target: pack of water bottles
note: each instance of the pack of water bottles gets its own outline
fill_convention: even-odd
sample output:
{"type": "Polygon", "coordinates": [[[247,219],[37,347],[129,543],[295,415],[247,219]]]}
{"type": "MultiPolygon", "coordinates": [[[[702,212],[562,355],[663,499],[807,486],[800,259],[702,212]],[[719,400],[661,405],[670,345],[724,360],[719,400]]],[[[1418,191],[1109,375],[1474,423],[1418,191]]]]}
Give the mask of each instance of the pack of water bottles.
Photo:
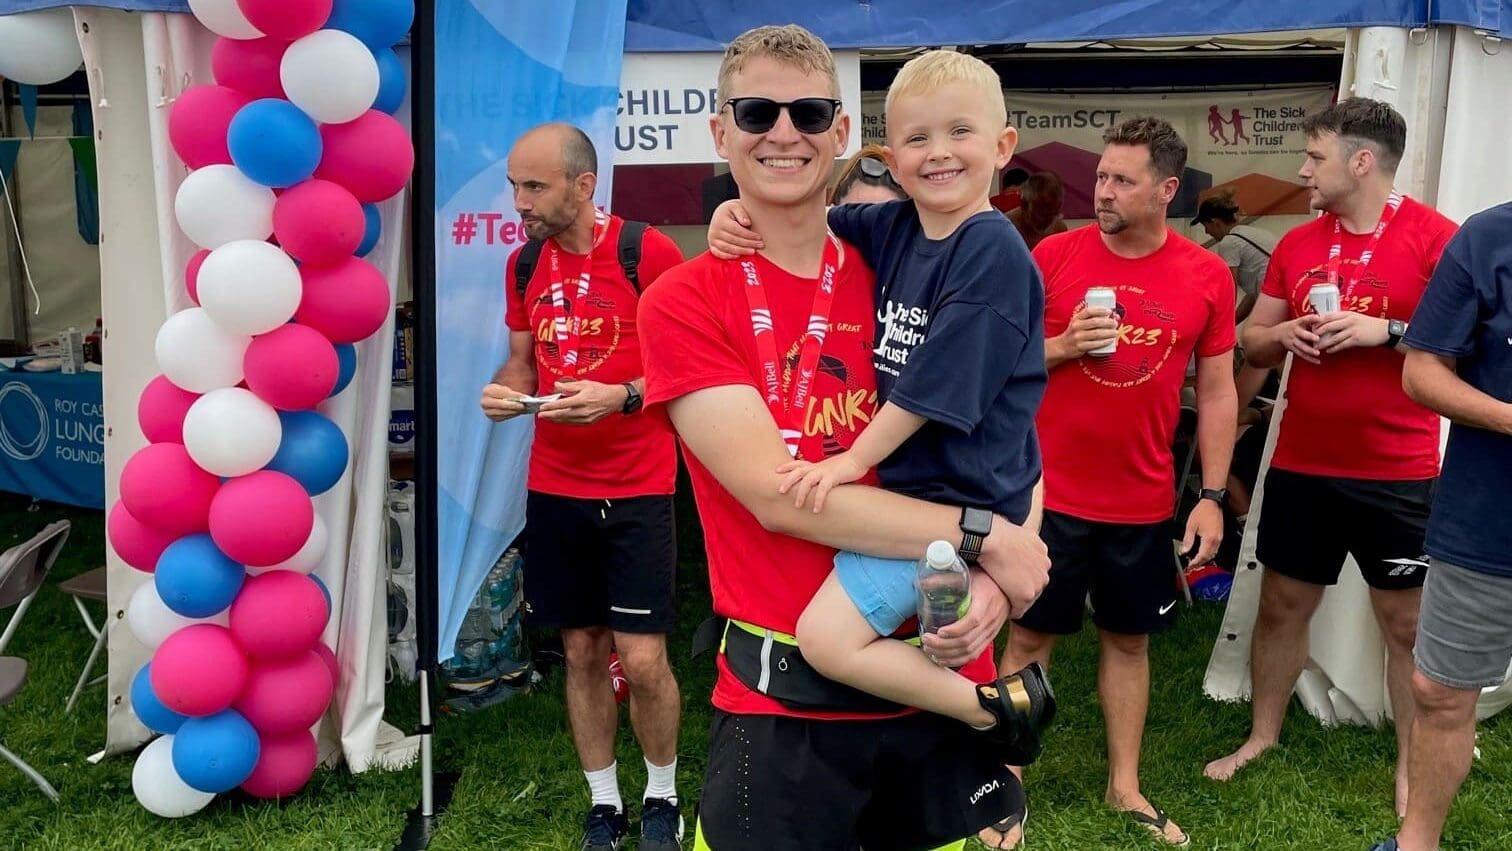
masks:
{"type": "Polygon", "coordinates": [[[535,679],[529,652],[524,640],[523,561],[518,549],[510,548],[504,552],[486,576],[462,621],[451,659],[441,667],[446,684],[446,706],[453,711],[473,711],[503,701],[527,688],[535,679]]]}

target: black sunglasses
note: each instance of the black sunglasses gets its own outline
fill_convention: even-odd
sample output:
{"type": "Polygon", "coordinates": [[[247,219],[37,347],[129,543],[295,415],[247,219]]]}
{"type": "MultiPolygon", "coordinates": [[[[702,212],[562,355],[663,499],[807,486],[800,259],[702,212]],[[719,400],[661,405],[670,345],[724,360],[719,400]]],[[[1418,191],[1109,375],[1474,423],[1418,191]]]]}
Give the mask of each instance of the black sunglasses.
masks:
{"type": "Polygon", "coordinates": [[[764,133],[770,131],[778,121],[782,110],[787,110],[795,129],[804,134],[818,134],[828,131],[832,126],[842,102],[837,99],[813,97],[799,99],[789,102],[779,102],[763,97],[739,97],[727,99],[726,104],[731,108],[734,122],[738,128],[747,133],[764,133]]]}

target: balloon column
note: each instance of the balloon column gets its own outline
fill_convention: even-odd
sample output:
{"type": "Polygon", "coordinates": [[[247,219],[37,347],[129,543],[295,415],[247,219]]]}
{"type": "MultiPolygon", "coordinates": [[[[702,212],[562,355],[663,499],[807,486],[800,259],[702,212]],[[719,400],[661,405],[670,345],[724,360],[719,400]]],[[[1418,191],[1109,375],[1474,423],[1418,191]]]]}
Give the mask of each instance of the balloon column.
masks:
{"type": "Polygon", "coordinates": [[[155,653],[132,682],[131,703],[140,721],[163,736],[143,750],[133,770],[133,788],[142,806],[162,817],[188,816],[236,786],[259,798],[289,796],[304,786],[316,765],[316,745],[311,730],[329,706],[339,676],[334,656],[319,640],[332,612],[326,589],[312,574],[325,555],[329,535],[311,501],[344,478],[350,453],[342,430],[317,409],[352,380],[356,344],[381,328],[391,310],[389,286],[378,269],[353,254],[370,252],[379,235],[375,205],[402,190],[414,163],[405,128],[389,114],[403,101],[405,80],[392,45],[407,32],[414,15],[413,0],[190,0],[196,18],[221,37],[212,50],[215,84],[190,87],[174,102],[168,121],[170,143],[191,171],[175,197],[175,214],[181,230],[201,248],[186,268],[188,295],[197,306],[172,315],[158,331],[154,352],[161,372],[139,397],[138,417],[149,444],[126,462],[108,522],[108,538],[124,562],[153,576],[132,596],[126,616],[130,630],[155,653]]]}

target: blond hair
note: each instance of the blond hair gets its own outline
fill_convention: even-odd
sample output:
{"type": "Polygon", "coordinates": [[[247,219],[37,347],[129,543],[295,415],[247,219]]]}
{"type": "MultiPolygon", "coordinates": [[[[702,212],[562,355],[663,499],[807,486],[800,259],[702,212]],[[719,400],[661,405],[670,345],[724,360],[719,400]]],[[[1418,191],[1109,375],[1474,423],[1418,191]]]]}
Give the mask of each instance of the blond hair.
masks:
{"type": "Polygon", "coordinates": [[[978,87],[986,97],[993,128],[1006,127],[1006,108],[999,77],[991,67],[977,57],[955,51],[931,50],[907,62],[897,74],[888,90],[885,106],[886,112],[890,115],[897,100],[903,97],[928,95],[951,83],[961,83],[978,87]]]}
{"type": "Polygon", "coordinates": [[[728,97],[731,78],[745,67],[746,63],[757,58],[769,58],[808,74],[822,75],[828,79],[830,96],[839,99],[840,85],[834,59],[828,46],[811,32],[795,23],[781,26],[764,26],[751,29],[736,37],[727,47],[718,74],[717,102],[722,106],[728,97]]]}

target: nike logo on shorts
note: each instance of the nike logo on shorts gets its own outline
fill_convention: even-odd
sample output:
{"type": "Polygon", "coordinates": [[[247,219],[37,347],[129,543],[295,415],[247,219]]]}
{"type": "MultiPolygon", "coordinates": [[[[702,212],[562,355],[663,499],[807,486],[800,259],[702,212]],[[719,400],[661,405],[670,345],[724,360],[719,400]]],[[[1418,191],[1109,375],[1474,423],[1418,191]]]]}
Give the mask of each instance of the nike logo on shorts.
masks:
{"type": "Polygon", "coordinates": [[[1176,600],[1174,600],[1162,607],[1158,610],[1158,614],[1162,616],[1169,612],[1176,604],[1176,600]]]}

